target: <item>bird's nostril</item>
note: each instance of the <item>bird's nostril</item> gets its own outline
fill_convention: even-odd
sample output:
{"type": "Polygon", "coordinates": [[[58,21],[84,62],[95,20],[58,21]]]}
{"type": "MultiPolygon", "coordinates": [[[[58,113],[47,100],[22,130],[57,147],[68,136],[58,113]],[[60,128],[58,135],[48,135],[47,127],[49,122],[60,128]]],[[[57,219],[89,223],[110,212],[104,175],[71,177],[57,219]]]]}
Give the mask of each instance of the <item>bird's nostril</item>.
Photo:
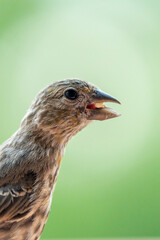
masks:
{"type": "Polygon", "coordinates": [[[97,95],[98,93],[97,89],[96,91],[95,89],[93,92],[93,95],[97,95]]]}

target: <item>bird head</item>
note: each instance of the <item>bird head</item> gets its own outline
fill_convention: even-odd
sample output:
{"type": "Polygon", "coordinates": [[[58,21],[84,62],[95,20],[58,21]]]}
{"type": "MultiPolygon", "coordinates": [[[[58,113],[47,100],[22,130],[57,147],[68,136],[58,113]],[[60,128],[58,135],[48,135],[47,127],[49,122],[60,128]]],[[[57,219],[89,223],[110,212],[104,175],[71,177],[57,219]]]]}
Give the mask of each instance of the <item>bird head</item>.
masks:
{"type": "Polygon", "coordinates": [[[78,79],[66,79],[68,80],[59,81],[52,84],[39,93],[32,104],[27,118],[33,120],[38,126],[40,128],[47,131],[54,132],[60,136],[64,135],[63,137],[67,135],[70,137],[75,134],[87,125],[93,120],[104,120],[113,118],[121,115],[112,109],[105,106],[103,102],[110,102],[121,103],[111,96],[95,87],[94,85],[78,79]]]}

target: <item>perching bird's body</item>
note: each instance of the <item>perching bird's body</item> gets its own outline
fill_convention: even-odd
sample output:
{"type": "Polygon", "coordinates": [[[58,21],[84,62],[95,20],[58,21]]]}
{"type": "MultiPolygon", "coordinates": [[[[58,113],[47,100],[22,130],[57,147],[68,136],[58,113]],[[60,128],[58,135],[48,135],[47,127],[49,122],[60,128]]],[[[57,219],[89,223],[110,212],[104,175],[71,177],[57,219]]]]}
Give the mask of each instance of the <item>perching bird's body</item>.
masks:
{"type": "Polygon", "coordinates": [[[16,133],[0,147],[0,240],[34,240],[39,239],[49,214],[52,196],[64,150],[70,138],[86,126],[93,120],[103,120],[115,117],[120,115],[111,109],[103,107],[102,103],[107,101],[118,102],[117,100],[101,91],[94,86],[83,81],[74,79],[56,82],[49,86],[39,93],[33,102],[22,122],[20,127],[16,133]]]}

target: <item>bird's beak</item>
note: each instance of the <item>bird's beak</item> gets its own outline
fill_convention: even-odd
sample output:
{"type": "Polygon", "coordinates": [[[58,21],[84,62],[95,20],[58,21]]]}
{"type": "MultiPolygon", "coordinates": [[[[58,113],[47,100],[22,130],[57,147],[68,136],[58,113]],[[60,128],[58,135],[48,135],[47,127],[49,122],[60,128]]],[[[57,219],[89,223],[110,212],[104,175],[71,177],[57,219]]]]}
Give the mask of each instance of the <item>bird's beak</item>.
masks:
{"type": "Polygon", "coordinates": [[[113,110],[114,109],[109,108],[102,104],[105,102],[114,102],[120,104],[120,102],[116,99],[110,95],[98,89],[97,89],[95,90],[94,90],[91,96],[91,100],[90,101],[91,103],[87,105],[86,110],[87,108],[87,115],[88,115],[87,119],[90,120],[104,120],[120,116],[120,114],[113,110]]]}

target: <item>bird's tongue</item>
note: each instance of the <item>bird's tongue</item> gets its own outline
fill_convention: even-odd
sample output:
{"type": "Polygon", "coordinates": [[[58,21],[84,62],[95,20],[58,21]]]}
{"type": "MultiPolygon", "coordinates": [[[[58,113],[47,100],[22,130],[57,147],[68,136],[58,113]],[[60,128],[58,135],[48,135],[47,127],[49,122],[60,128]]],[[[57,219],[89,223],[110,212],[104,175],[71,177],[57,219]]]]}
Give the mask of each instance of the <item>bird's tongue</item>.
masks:
{"type": "Polygon", "coordinates": [[[97,109],[95,108],[100,109],[98,108],[102,109],[100,108],[105,108],[104,104],[103,106],[103,101],[102,103],[94,103],[87,106],[88,109],[97,109]]]}
{"type": "Polygon", "coordinates": [[[95,104],[94,104],[87,105],[87,108],[90,109],[95,109],[95,107],[96,109],[95,104]]]}
{"type": "Polygon", "coordinates": [[[104,105],[103,106],[103,102],[98,102],[100,103],[94,103],[87,105],[87,109],[89,109],[90,113],[88,117],[89,120],[104,120],[120,116],[120,114],[113,110],[114,109],[109,108],[104,105]]]}

